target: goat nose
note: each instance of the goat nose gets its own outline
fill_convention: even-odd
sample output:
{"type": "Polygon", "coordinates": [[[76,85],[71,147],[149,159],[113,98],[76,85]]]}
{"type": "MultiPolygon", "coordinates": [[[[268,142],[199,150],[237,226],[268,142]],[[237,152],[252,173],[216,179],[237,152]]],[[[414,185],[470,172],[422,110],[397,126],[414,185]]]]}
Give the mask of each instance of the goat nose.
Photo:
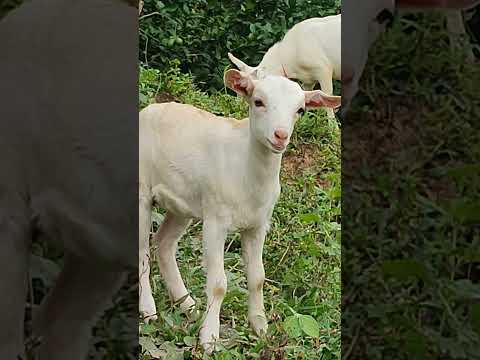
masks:
{"type": "Polygon", "coordinates": [[[288,138],[288,132],[286,130],[282,129],[277,129],[274,131],[274,135],[276,139],[284,141],[285,140],[288,138]]]}

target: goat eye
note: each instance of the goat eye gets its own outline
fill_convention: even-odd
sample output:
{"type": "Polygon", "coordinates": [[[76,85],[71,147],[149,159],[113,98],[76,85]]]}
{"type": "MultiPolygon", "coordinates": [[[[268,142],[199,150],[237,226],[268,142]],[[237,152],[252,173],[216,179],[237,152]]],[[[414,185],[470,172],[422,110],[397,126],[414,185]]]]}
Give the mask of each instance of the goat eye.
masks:
{"type": "Polygon", "coordinates": [[[303,116],[305,112],[306,111],[302,108],[299,108],[297,112],[297,113],[299,116],[303,116]]]}
{"type": "Polygon", "coordinates": [[[264,101],[259,100],[255,100],[254,103],[255,106],[258,107],[263,107],[265,106],[263,102],[264,101]]]}

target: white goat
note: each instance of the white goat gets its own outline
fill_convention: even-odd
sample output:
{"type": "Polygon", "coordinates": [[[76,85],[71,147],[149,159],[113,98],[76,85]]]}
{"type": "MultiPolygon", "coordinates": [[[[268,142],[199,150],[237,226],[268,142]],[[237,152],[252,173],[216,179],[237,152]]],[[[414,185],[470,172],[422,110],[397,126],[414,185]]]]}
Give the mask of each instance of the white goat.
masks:
{"type": "Polygon", "coordinates": [[[364,69],[367,62],[369,49],[378,37],[386,28],[386,22],[379,18],[379,14],[386,13],[394,14],[394,0],[382,0],[366,1],[360,2],[356,0],[346,0],[342,2],[342,11],[344,18],[344,25],[342,29],[342,36],[347,42],[342,49],[342,95],[343,101],[341,114],[342,118],[348,110],[352,100],[358,91],[359,82],[364,69]]]}
{"type": "MultiPolygon", "coordinates": [[[[240,70],[250,74],[254,74],[259,78],[266,75],[277,75],[300,80],[303,84],[305,89],[312,90],[315,84],[318,81],[323,92],[333,95],[333,83],[332,79],[341,80],[341,14],[322,18],[311,18],[297,24],[289,30],[281,41],[273,45],[265,54],[260,64],[256,67],[249,66],[230,53],[228,55],[230,59],[240,70]]],[[[328,107],[327,112],[330,118],[334,118],[334,110],[328,107]]]]}
{"type": "MultiPolygon", "coordinates": [[[[355,0],[343,0],[342,5],[342,11],[344,18],[344,25],[342,29],[342,37],[349,40],[342,50],[342,95],[343,101],[341,117],[344,117],[350,106],[351,101],[358,91],[358,86],[368,58],[368,50],[387,26],[378,16],[386,12],[392,14],[398,7],[402,12],[426,10],[436,8],[445,10],[447,29],[453,47],[457,37],[466,35],[461,10],[470,8],[478,4],[480,0],[428,0],[424,1],[410,0],[375,0],[362,2],[355,0]]],[[[470,60],[474,57],[471,52],[468,56],[470,60]]]]}
{"type": "Polygon", "coordinates": [[[112,297],[120,287],[128,269],[136,269],[138,264],[136,172],[128,172],[128,165],[137,163],[136,142],[136,83],[133,78],[126,83],[122,73],[135,70],[135,56],[130,50],[136,43],[136,9],[125,2],[105,0],[52,0],[48,1],[27,1],[0,21],[0,43],[9,50],[0,52],[0,163],[2,167],[0,184],[0,360],[25,359],[24,330],[31,243],[39,235],[51,245],[61,247],[65,253],[64,266],[55,284],[39,307],[34,308],[31,335],[39,341],[31,357],[40,360],[86,360],[92,328],[101,312],[110,305],[112,297]],[[131,104],[130,111],[125,111],[125,104],[131,104]],[[112,37],[118,37],[122,41],[112,41],[112,37]]]}
{"type": "Polygon", "coordinates": [[[282,155],[288,144],[296,121],[303,113],[306,108],[335,107],[340,105],[340,97],[328,95],[320,91],[303,91],[298,84],[283,77],[271,76],[256,80],[237,70],[230,70],[225,73],[225,84],[239,94],[247,98],[250,107],[248,119],[241,121],[220,117],[188,105],[172,103],[150,105],[140,112],[140,201],[139,209],[140,223],[140,313],[147,317],[155,318],[156,311],[149,282],[149,235],[152,205],[156,202],[168,211],[164,221],[153,239],[157,247],[156,257],[167,288],[174,301],[181,301],[180,308],[187,311],[196,304],[189,294],[180,275],[175,256],[178,241],[193,217],[203,219],[204,262],[206,269],[207,312],[200,334],[200,341],[208,353],[214,349],[214,342],[219,336],[219,317],[220,309],[227,287],[227,281],[224,270],[224,244],[227,232],[236,229],[241,231],[243,253],[246,269],[249,293],[249,321],[255,333],[260,334],[266,332],[267,322],[264,310],[263,296],[264,270],[262,262],[262,250],[273,209],[280,192],[279,175],[282,155]]]}
{"type": "MultiPolygon", "coordinates": [[[[397,0],[396,3],[397,8],[401,9],[402,14],[414,11],[424,11],[430,9],[439,9],[445,11],[446,29],[449,34],[450,46],[452,50],[456,50],[458,48],[463,48],[463,44],[457,42],[467,39],[467,32],[465,28],[462,12],[462,10],[467,10],[477,6],[480,2],[479,0],[423,0],[419,1],[411,0],[397,0]]],[[[466,54],[466,60],[470,62],[474,61],[475,57],[472,51],[468,51],[466,54]]]]}

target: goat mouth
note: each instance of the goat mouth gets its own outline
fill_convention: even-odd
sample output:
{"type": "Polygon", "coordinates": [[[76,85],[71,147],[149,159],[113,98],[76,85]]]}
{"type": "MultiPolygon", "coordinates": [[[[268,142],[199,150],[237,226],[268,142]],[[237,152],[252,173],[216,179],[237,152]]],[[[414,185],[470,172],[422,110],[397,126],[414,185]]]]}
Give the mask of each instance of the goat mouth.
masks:
{"type": "Polygon", "coordinates": [[[271,151],[277,154],[284,153],[282,152],[286,149],[286,145],[277,145],[273,143],[273,142],[268,139],[267,140],[270,145],[270,147],[271,151]]]}

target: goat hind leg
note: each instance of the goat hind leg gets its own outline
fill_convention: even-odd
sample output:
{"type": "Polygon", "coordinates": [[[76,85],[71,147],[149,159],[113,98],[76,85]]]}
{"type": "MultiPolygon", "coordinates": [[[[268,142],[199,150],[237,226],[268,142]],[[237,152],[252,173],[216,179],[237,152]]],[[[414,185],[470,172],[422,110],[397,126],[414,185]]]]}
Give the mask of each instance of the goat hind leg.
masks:
{"type": "Polygon", "coordinates": [[[29,247],[30,241],[28,227],[16,222],[15,218],[9,215],[7,220],[2,217],[0,219],[0,263],[2,267],[0,275],[0,306],[1,310],[0,314],[0,359],[23,359],[25,355],[23,342],[24,330],[25,301],[27,296],[28,264],[29,247]]]}
{"type": "Polygon", "coordinates": [[[189,294],[182,279],[175,256],[178,242],[190,223],[190,219],[175,215],[171,213],[167,213],[161,226],[153,237],[153,244],[157,246],[156,255],[160,271],[169,292],[174,302],[180,302],[181,311],[188,312],[193,309],[195,302],[189,294]]]}
{"type": "Polygon", "coordinates": [[[37,355],[39,360],[83,360],[87,357],[89,341],[91,336],[92,328],[97,318],[106,308],[115,292],[119,289],[125,277],[122,271],[100,268],[95,263],[72,256],[67,256],[64,267],[54,287],[47,296],[34,318],[33,327],[33,334],[42,338],[37,355]]]}
{"type": "MultiPolygon", "coordinates": [[[[329,95],[333,95],[333,82],[332,77],[333,75],[331,71],[329,71],[323,70],[325,71],[321,71],[317,77],[322,91],[329,95]]],[[[326,108],[327,116],[331,119],[335,119],[334,111],[330,108],[326,108]]]]}
{"type": "Polygon", "coordinates": [[[150,245],[149,241],[151,221],[152,200],[148,197],[140,196],[139,203],[139,312],[146,322],[157,319],[157,312],[150,283],[150,245]]]}

